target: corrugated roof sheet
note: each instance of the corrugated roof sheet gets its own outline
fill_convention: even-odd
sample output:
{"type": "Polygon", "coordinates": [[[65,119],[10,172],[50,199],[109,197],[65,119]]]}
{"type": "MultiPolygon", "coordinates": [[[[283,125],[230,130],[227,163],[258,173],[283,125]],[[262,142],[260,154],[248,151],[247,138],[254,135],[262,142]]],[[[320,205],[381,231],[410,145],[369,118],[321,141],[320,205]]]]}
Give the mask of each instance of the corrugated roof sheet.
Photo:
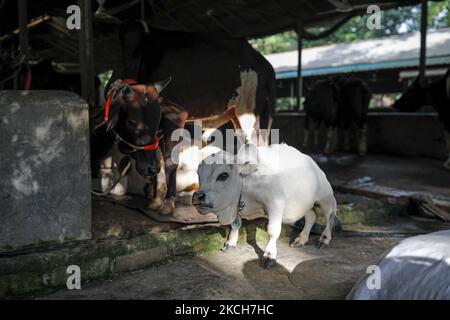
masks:
{"type": "MultiPolygon", "coordinates": [[[[413,32],[411,33],[374,39],[322,46],[304,49],[302,53],[302,67],[304,76],[321,74],[362,71],[384,68],[406,67],[418,65],[420,46],[420,32],[413,32]]],[[[435,32],[429,32],[427,38],[427,65],[440,64],[450,64],[450,28],[446,28],[435,32]]],[[[266,56],[276,70],[278,78],[289,78],[297,76],[297,63],[298,61],[297,50],[287,52],[272,54],[266,56]]]]}

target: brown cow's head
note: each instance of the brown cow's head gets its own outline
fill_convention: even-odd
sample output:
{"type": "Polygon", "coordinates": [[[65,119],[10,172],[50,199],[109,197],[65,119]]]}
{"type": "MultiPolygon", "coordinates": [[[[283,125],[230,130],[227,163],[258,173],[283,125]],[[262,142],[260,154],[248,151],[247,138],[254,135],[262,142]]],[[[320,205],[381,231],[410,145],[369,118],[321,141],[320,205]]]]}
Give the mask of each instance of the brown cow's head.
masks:
{"type": "Polygon", "coordinates": [[[127,154],[131,154],[135,162],[137,171],[144,177],[153,176],[159,172],[160,168],[159,162],[156,155],[156,149],[158,146],[158,140],[157,133],[162,115],[161,108],[161,100],[160,93],[171,80],[171,77],[166,80],[147,85],[143,85],[120,80],[114,82],[108,94],[107,105],[105,111],[105,119],[108,129],[113,130],[119,142],[119,147],[121,152],[127,154]]]}

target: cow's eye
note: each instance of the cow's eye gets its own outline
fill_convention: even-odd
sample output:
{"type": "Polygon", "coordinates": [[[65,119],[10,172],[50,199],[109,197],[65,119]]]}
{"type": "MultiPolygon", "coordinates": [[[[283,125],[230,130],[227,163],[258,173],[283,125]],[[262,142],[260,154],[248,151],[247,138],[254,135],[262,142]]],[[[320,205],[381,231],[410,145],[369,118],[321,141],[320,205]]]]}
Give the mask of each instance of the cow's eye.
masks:
{"type": "Polygon", "coordinates": [[[136,126],[137,124],[138,123],[134,120],[129,119],[128,121],[127,119],[128,124],[132,126],[136,126]]]}
{"type": "Polygon", "coordinates": [[[224,172],[222,173],[217,177],[217,181],[224,181],[228,179],[229,175],[228,173],[224,172]]]}

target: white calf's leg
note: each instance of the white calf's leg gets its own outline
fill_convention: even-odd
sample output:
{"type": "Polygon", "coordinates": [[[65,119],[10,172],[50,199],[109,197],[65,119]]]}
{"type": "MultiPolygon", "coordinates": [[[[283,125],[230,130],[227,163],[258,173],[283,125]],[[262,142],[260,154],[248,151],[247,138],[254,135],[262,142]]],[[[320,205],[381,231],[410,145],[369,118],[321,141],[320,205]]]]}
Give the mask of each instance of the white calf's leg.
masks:
{"type": "Polygon", "coordinates": [[[444,164],[444,167],[450,170],[450,132],[446,131],[445,130],[446,143],[448,155],[448,158],[444,164]]]}
{"type": "Polygon", "coordinates": [[[306,213],[305,218],[305,224],[303,229],[300,234],[293,242],[290,246],[293,247],[304,246],[308,242],[309,238],[310,231],[314,224],[316,219],[316,215],[314,211],[311,209],[306,213]]]}
{"type": "Polygon", "coordinates": [[[281,232],[283,211],[284,211],[284,204],[279,203],[275,203],[267,210],[269,214],[268,229],[267,229],[269,236],[269,241],[266,247],[263,258],[261,261],[261,267],[265,268],[269,268],[274,265],[276,260],[277,254],[277,244],[276,244],[281,232]]]}
{"type": "Polygon", "coordinates": [[[334,221],[334,217],[336,214],[336,209],[337,205],[334,196],[329,197],[319,202],[322,211],[325,216],[326,219],[326,223],[325,228],[322,234],[319,239],[318,248],[324,247],[322,246],[324,245],[329,245],[331,238],[332,230],[334,221]]]}
{"type": "Polygon", "coordinates": [[[239,231],[242,224],[242,220],[239,216],[231,225],[231,230],[227,240],[222,250],[223,251],[227,251],[227,250],[235,248],[237,244],[239,235],[239,231]]]}

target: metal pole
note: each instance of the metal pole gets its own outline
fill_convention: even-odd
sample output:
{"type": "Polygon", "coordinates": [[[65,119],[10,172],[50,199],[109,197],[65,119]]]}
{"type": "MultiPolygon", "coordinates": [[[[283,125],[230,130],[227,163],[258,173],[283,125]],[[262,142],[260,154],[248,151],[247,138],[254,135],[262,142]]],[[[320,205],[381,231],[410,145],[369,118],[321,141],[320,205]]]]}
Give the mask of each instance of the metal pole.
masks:
{"type": "Polygon", "coordinates": [[[426,77],[425,71],[426,73],[426,45],[427,27],[428,9],[427,0],[422,0],[421,3],[421,34],[420,53],[419,76],[419,80],[422,85],[426,84],[425,83],[426,77]]]}
{"type": "Polygon", "coordinates": [[[303,42],[301,25],[299,22],[297,26],[298,48],[298,59],[297,74],[298,86],[297,103],[296,107],[294,111],[298,113],[301,109],[301,102],[303,87],[302,66],[302,54],[303,42]]]}
{"type": "Polygon", "coordinates": [[[19,30],[20,52],[21,55],[25,55],[25,59],[24,63],[26,63],[28,58],[29,48],[29,41],[27,23],[28,23],[27,12],[27,5],[26,0],[18,0],[18,8],[19,30]]]}
{"type": "MultiPolygon", "coordinates": [[[[27,5],[26,0],[18,0],[18,11],[19,33],[20,57],[23,58],[22,64],[27,65],[28,61],[29,47],[29,40],[27,24],[28,23],[27,10],[27,5]]],[[[13,79],[13,86],[14,90],[19,89],[19,78],[16,72],[13,79]]]]}
{"type": "Polygon", "coordinates": [[[81,87],[82,96],[92,107],[95,103],[94,72],[93,36],[92,25],[92,17],[91,0],[77,0],[81,10],[81,29],[79,32],[80,63],[81,87]]]}
{"type": "Polygon", "coordinates": [[[145,21],[145,0],[141,0],[141,6],[140,10],[141,12],[140,11],[141,15],[141,21],[145,21]]]}

